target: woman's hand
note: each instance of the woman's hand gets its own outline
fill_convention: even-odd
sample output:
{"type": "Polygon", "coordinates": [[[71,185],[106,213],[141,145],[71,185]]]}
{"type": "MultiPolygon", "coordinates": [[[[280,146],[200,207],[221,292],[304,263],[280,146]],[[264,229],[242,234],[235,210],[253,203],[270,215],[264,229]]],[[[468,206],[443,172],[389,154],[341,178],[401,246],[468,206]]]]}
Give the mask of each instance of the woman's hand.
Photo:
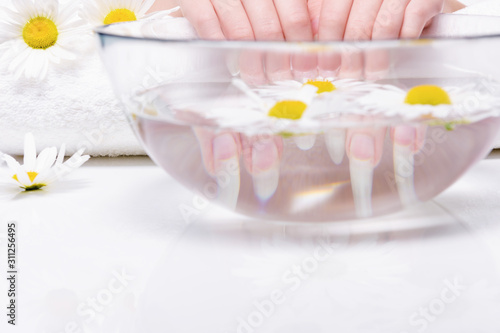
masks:
{"type": "Polygon", "coordinates": [[[333,40],[361,40],[407,38],[418,38],[424,29],[430,22],[433,17],[443,12],[450,12],[465,7],[456,0],[309,0],[309,7],[314,34],[322,41],[333,40]]]}
{"type": "Polygon", "coordinates": [[[194,26],[201,38],[212,39],[221,39],[310,41],[315,37],[323,41],[330,40],[356,40],[402,38],[417,38],[433,17],[442,12],[452,12],[464,7],[458,0],[265,0],[157,0],[152,10],[168,9],[180,5],[182,13],[194,26]]]}
{"type": "Polygon", "coordinates": [[[178,0],[183,14],[194,26],[200,37],[208,39],[257,40],[276,40],[305,41],[314,39],[306,0],[203,0],[178,0]]]}

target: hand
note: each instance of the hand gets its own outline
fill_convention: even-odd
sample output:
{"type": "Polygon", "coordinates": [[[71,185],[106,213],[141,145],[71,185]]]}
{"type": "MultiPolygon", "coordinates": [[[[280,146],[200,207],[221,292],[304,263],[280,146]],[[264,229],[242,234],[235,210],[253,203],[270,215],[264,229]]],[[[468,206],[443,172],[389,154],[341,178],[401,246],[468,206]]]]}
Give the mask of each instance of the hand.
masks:
{"type": "Polygon", "coordinates": [[[306,0],[207,0],[177,0],[184,15],[194,26],[201,38],[210,39],[253,40],[277,40],[302,41],[313,40],[313,35],[306,0]]]}
{"type": "Polygon", "coordinates": [[[407,38],[418,38],[426,25],[430,22],[433,17],[442,12],[445,8],[451,10],[456,8],[456,1],[434,0],[309,0],[309,6],[314,34],[318,34],[318,39],[322,41],[333,40],[361,40],[407,38]]]}

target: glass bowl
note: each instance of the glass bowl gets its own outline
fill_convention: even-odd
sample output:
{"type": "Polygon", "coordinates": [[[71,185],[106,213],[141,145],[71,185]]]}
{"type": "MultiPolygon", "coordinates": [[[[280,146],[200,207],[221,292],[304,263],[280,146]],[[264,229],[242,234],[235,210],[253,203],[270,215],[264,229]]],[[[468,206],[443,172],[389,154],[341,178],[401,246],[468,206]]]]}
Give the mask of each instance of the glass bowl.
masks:
{"type": "Polygon", "coordinates": [[[213,202],[246,215],[264,219],[287,221],[331,221],[370,217],[400,210],[406,206],[435,197],[490,151],[500,126],[500,67],[496,64],[500,56],[500,18],[475,16],[443,15],[436,19],[422,39],[348,42],[293,42],[215,41],[197,40],[190,25],[183,19],[166,18],[119,24],[98,28],[103,59],[114,87],[131,124],[151,158],[181,184],[194,192],[192,203],[179,207],[186,218],[198,216],[213,202]]]}

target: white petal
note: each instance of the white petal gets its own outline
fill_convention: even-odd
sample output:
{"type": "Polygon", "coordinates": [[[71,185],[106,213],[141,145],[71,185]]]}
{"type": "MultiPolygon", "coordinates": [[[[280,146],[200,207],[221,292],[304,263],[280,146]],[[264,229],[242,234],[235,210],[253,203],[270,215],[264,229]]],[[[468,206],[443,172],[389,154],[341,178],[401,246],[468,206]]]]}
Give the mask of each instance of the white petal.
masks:
{"type": "Polygon", "coordinates": [[[138,13],[141,17],[145,15],[149,10],[152,6],[154,4],[155,0],[144,0],[144,1],[138,13]]]}
{"type": "Polygon", "coordinates": [[[31,50],[31,49],[24,44],[24,47],[20,49],[17,53],[18,55],[14,57],[10,64],[8,68],[8,70],[12,72],[17,70],[19,68],[25,68],[22,64],[26,62],[26,60],[30,54],[31,50]]]}
{"type": "MultiPolygon", "coordinates": [[[[44,80],[46,77],[48,73],[48,69],[49,65],[48,61],[48,57],[46,56],[47,57],[43,57],[41,69],[40,74],[39,76],[40,80],[44,80]]],[[[46,50],[45,52],[47,52],[46,50]]]]}
{"type": "Polygon", "coordinates": [[[22,167],[21,166],[14,158],[10,156],[5,154],[4,156],[3,154],[3,159],[7,164],[7,165],[11,171],[15,174],[22,171],[22,167]]]}
{"type": "Polygon", "coordinates": [[[54,147],[50,147],[52,148],[47,148],[42,151],[37,158],[35,170],[37,173],[41,173],[51,168],[54,163],[56,159],[57,153],[57,149],[54,147]]]}
{"type": "Polygon", "coordinates": [[[56,165],[62,164],[64,160],[65,152],[65,144],[63,143],[60,148],[58,156],[56,161],[56,165]]]}
{"type": "Polygon", "coordinates": [[[20,183],[25,186],[29,186],[33,184],[28,175],[25,171],[22,171],[16,174],[16,175],[18,179],[19,183],[20,183]]]}
{"type": "Polygon", "coordinates": [[[28,171],[33,171],[35,170],[36,162],[36,147],[34,137],[32,133],[28,133],[25,135],[24,144],[24,169],[28,171]]]}
{"type": "Polygon", "coordinates": [[[1,39],[6,40],[22,36],[22,30],[19,26],[11,24],[0,23],[0,42],[2,40],[1,39]]]}
{"type": "Polygon", "coordinates": [[[44,64],[46,64],[47,60],[45,52],[45,50],[40,50],[36,49],[38,50],[33,50],[31,57],[31,77],[39,80],[43,80],[45,78],[41,75],[42,73],[44,64]]]}

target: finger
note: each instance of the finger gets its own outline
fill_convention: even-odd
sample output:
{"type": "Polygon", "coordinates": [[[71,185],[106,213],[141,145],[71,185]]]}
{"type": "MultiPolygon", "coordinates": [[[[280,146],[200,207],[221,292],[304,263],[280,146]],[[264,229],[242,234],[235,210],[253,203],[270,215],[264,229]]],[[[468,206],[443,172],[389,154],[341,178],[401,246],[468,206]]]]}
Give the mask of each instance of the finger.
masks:
{"type": "Polygon", "coordinates": [[[256,86],[257,85],[264,85],[267,81],[264,69],[264,56],[262,52],[254,50],[245,50],[241,52],[239,59],[239,66],[241,79],[245,81],[247,84],[256,86]]]}
{"type": "MultiPolygon", "coordinates": [[[[354,0],[350,12],[344,35],[344,40],[351,40],[355,41],[371,39],[373,27],[379,10],[382,4],[382,0],[354,0]]],[[[353,52],[350,52],[342,58],[341,77],[361,79],[363,77],[364,59],[363,52],[355,49],[353,52]]]]}
{"type": "MultiPolygon", "coordinates": [[[[311,22],[307,5],[307,2],[303,0],[274,0],[286,41],[313,41],[313,36],[311,22]]],[[[316,55],[304,54],[296,54],[292,56],[292,61],[293,75],[295,79],[300,80],[307,78],[315,78],[317,75],[317,59],[316,55]]]]}
{"type": "Polygon", "coordinates": [[[343,48],[341,54],[341,65],[338,76],[341,78],[358,79],[363,79],[363,71],[364,61],[363,50],[353,45],[348,45],[343,48]]]}
{"type": "Polygon", "coordinates": [[[324,0],[323,2],[319,19],[318,30],[318,40],[323,41],[342,40],[344,36],[346,26],[353,1],[354,0],[324,0]]]}
{"type": "Polygon", "coordinates": [[[405,126],[401,125],[402,126],[397,126],[391,129],[390,135],[393,142],[401,146],[409,146],[412,152],[415,153],[419,151],[423,146],[425,142],[427,127],[426,125],[405,126]]]}
{"type": "Polygon", "coordinates": [[[363,128],[348,130],[346,145],[346,151],[349,158],[349,165],[352,191],[357,215],[360,217],[367,217],[372,215],[372,197],[373,174],[375,166],[380,162],[386,130],[384,127],[373,127],[369,128],[363,128]]]}
{"type": "Polygon", "coordinates": [[[443,9],[443,1],[439,0],[411,0],[408,5],[405,12],[402,28],[400,34],[400,38],[418,38],[421,34],[424,28],[429,21],[436,15],[440,13],[443,9]]]}
{"type": "Polygon", "coordinates": [[[220,171],[224,164],[224,161],[234,158],[238,158],[241,151],[241,144],[238,136],[229,132],[217,134],[210,130],[199,127],[194,129],[194,132],[200,147],[200,151],[203,163],[208,174],[214,176],[220,171]]]}
{"type": "Polygon", "coordinates": [[[368,40],[372,38],[372,30],[383,0],[354,0],[351,9],[346,27],[346,30],[344,34],[344,40],[352,40],[356,41],[361,40],[368,40]]]}
{"type": "Polygon", "coordinates": [[[318,73],[317,69],[318,63],[318,59],[316,54],[307,54],[304,53],[300,54],[293,54],[291,61],[292,61],[293,75],[296,80],[313,79],[317,77],[318,73]]]}
{"type": "Polygon", "coordinates": [[[393,154],[394,174],[400,199],[403,205],[408,205],[417,201],[414,183],[414,154],[423,146],[426,132],[426,125],[417,125],[413,126],[407,125],[401,125],[391,129],[391,138],[393,142],[393,154]]]}
{"type": "Polygon", "coordinates": [[[277,136],[256,136],[252,137],[245,137],[242,141],[244,154],[244,162],[247,169],[252,176],[254,191],[257,197],[262,200],[267,200],[273,196],[279,184],[280,168],[280,163],[283,147],[282,139],[277,136]]]}
{"type": "Polygon", "coordinates": [[[311,41],[313,37],[312,29],[306,0],[274,0],[274,3],[277,10],[286,41],[311,41]]]}
{"type": "Polygon", "coordinates": [[[207,0],[203,1],[195,0],[182,0],[180,3],[184,17],[186,17],[193,25],[199,37],[205,39],[220,40],[225,38],[221,28],[217,15],[211,3],[207,0]]]}
{"type": "Polygon", "coordinates": [[[340,52],[335,51],[327,51],[321,52],[318,56],[318,65],[319,75],[325,78],[332,78],[337,76],[339,72],[342,60],[340,52]]]}
{"type": "Polygon", "coordinates": [[[372,34],[372,39],[395,39],[399,37],[403,23],[404,17],[406,10],[408,4],[410,0],[385,0],[382,5],[375,21],[372,34]]]}
{"type": "Polygon", "coordinates": [[[285,39],[283,33],[279,17],[273,2],[268,0],[243,0],[243,5],[248,17],[256,39],[259,40],[271,40],[276,41],[285,39]]]}
{"type": "Polygon", "coordinates": [[[226,38],[232,40],[254,40],[255,38],[249,19],[242,4],[239,0],[234,0],[230,1],[224,0],[212,0],[212,3],[219,20],[222,30],[226,38]]]}
{"type": "MultiPolygon", "coordinates": [[[[381,7],[374,24],[372,34],[372,39],[376,40],[389,39],[395,39],[399,37],[407,5],[410,0],[385,0],[381,7]]],[[[369,80],[376,80],[383,79],[386,75],[390,65],[389,53],[385,49],[376,49],[374,50],[370,50],[365,53],[365,77],[369,80]]]]}
{"type": "MultiPolygon", "coordinates": [[[[280,41],[284,40],[284,36],[278,14],[272,1],[264,0],[244,0],[243,4],[251,23],[256,40],[267,40],[280,41]]],[[[265,54],[263,58],[266,76],[271,82],[275,81],[288,80],[292,78],[290,60],[288,55],[276,52],[270,52],[265,54]]]]}
{"type": "Polygon", "coordinates": [[[317,39],[319,31],[319,21],[321,13],[321,9],[323,2],[323,0],[308,0],[307,2],[311,24],[313,35],[316,39],[317,39]]]}
{"type": "Polygon", "coordinates": [[[373,166],[375,166],[380,162],[383,151],[383,145],[386,132],[386,127],[375,127],[373,128],[362,128],[349,130],[347,134],[346,143],[346,152],[350,159],[354,158],[355,159],[365,161],[370,161],[373,166]]]}
{"type": "Polygon", "coordinates": [[[291,80],[293,77],[291,69],[291,61],[289,53],[277,52],[267,52],[265,55],[265,71],[267,78],[269,82],[274,82],[287,80],[291,80]]]}

